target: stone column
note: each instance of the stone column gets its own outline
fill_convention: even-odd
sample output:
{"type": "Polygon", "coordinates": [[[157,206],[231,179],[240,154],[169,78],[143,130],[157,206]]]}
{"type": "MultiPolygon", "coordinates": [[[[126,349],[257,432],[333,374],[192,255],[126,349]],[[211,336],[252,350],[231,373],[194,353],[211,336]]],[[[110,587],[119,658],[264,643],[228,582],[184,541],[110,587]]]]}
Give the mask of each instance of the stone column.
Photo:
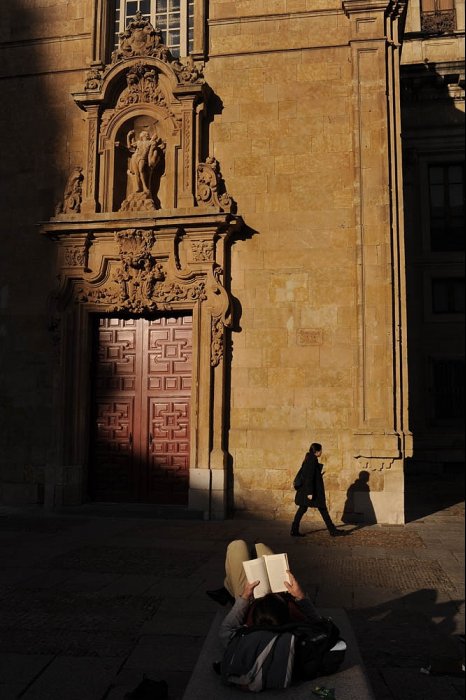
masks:
{"type": "Polygon", "coordinates": [[[198,436],[196,454],[196,468],[192,469],[190,475],[190,508],[201,508],[210,519],[222,519],[226,516],[227,504],[227,453],[225,447],[225,324],[229,322],[230,299],[220,280],[224,259],[224,243],[226,234],[221,234],[215,229],[200,229],[190,234],[188,261],[189,267],[193,270],[205,271],[207,264],[206,283],[207,300],[200,306],[198,327],[199,339],[199,360],[198,364],[199,380],[196,384],[198,395],[198,436]]]}
{"type": "Polygon", "coordinates": [[[402,346],[405,323],[405,300],[402,216],[402,192],[399,137],[400,129],[399,107],[397,21],[405,3],[383,0],[346,0],[343,5],[351,23],[350,42],[353,66],[356,215],[357,226],[359,362],[357,429],[353,439],[353,453],[358,469],[378,472],[377,491],[371,491],[371,499],[379,521],[400,523],[404,521],[403,469],[406,452],[406,408],[407,404],[406,359],[402,346]]]}
{"type": "Polygon", "coordinates": [[[98,137],[99,105],[89,105],[86,109],[88,130],[87,147],[87,165],[82,204],[82,209],[83,213],[95,213],[98,209],[98,163],[97,159],[98,143],[98,137]]]}
{"type": "Polygon", "coordinates": [[[196,147],[195,120],[196,113],[195,112],[192,98],[190,95],[183,99],[183,96],[177,95],[182,103],[181,119],[182,139],[182,147],[179,153],[178,174],[178,190],[177,207],[182,208],[189,208],[195,206],[194,191],[194,174],[196,147]]]}

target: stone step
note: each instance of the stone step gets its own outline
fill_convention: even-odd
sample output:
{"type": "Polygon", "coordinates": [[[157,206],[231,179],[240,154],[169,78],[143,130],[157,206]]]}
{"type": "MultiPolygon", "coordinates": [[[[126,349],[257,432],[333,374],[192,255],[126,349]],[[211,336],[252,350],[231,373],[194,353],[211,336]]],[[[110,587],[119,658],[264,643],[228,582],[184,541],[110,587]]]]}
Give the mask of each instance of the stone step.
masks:
{"type": "MultiPolygon", "coordinates": [[[[318,686],[335,689],[336,698],[347,700],[375,700],[363,663],[352,627],[345,611],[339,608],[320,609],[322,616],[331,617],[340,630],[341,635],[347,644],[347,650],[344,662],[337,673],[327,677],[321,677],[289,688],[284,690],[264,691],[260,693],[261,700],[270,700],[279,697],[285,700],[309,700],[313,697],[312,690],[318,686]]],[[[221,659],[221,650],[218,638],[219,628],[224,617],[225,613],[221,610],[216,616],[210,628],[199,657],[183,696],[183,700],[210,700],[218,697],[224,700],[238,700],[238,696],[243,694],[237,688],[225,686],[212,667],[213,662],[221,659]]]]}

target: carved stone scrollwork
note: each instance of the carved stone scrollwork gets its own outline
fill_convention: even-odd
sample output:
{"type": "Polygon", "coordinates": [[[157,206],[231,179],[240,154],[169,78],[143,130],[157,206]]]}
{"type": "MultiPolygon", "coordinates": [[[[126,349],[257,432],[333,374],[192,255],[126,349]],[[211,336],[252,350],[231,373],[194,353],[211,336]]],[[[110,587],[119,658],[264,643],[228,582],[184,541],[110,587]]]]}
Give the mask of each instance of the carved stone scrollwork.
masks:
{"type": "Polygon", "coordinates": [[[89,236],[88,235],[83,246],[65,246],[63,260],[65,267],[80,267],[87,270],[88,266],[88,262],[90,242],[89,236]]]}
{"type": "Polygon", "coordinates": [[[224,354],[224,324],[222,318],[212,318],[212,328],[211,351],[211,367],[217,367],[222,359],[224,354]]]}
{"type": "Polygon", "coordinates": [[[135,56],[149,56],[158,58],[166,62],[170,60],[171,56],[169,49],[164,43],[162,33],[158,27],[154,28],[150,21],[142,17],[142,13],[138,11],[134,19],[129,22],[124,32],[120,34],[119,48],[114,51],[112,55],[112,62],[114,63],[121,60],[131,58],[135,56]]]}
{"type": "Polygon", "coordinates": [[[165,63],[170,64],[180,84],[185,85],[203,82],[202,68],[196,66],[192,57],[188,58],[185,64],[174,58],[169,49],[164,43],[162,31],[158,27],[154,28],[150,21],[142,17],[142,13],[138,11],[134,19],[130,21],[124,32],[120,34],[120,47],[112,53],[112,63],[116,63],[122,60],[142,56],[156,58],[165,63]]]}
{"type": "Polygon", "coordinates": [[[76,299],[80,302],[103,305],[114,311],[123,310],[138,313],[160,309],[174,302],[202,302],[207,300],[207,288],[205,280],[192,275],[185,278],[173,276],[173,271],[169,277],[163,263],[157,260],[152,251],[156,238],[152,231],[130,229],[116,233],[115,237],[119,247],[119,257],[120,263],[114,270],[107,282],[96,287],[89,280],[76,288],[76,299]]]}
{"type": "Polygon", "coordinates": [[[75,247],[66,247],[64,253],[64,262],[65,266],[70,267],[84,267],[85,263],[85,252],[83,248],[75,247]]]}
{"type": "Polygon", "coordinates": [[[224,286],[222,281],[223,275],[223,268],[215,263],[208,275],[209,306],[213,317],[220,319],[225,327],[232,327],[231,304],[231,299],[224,286]]]}
{"type": "Polygon", "coordinates": [[[129,229],[116,234],[121,262],[114,278],[120,288],[119,300],[125,309],[138,312],[155,307],[152,298],[156,283],[162,281],[165,277],[163,265],[157,262],[151,252],[152,247],[155,242],[155,237],[153,233],[140,230],[129,229]]]}
{"type": "Polygon", "coordinates": [[[126,77],[128,86],[122,93],[118,100],[117,109],[121,109],[131,105],[142,103],[152,103],[167,107],[166,97],[163,91],[159,85],[159,75],[154,68],[146,65],[142,62],[140,62],[128,70],[126,77]]]}
{"type": "Polygon", "coordinates": [[[206,287],[205,282],[201,280],[189,285],[180,283],[175,281],[167,281],[158,286],[155,292],[154,296],[157,301],[166,303],[170,302],[189,301],[205,301],[207,298],[206,287]]]}
{"type": "Polygon", "coordinates": [[[114,289],[107,287],[92,288],[90,285],[82,285],[77,288],[75,297],[77,302],[92,304],[103,305],[108,309],[114,311],[125,308],[124,304],[118,304],[119,296],[114,289]]]}
{"type": "Polygon", "coordinates": [[[78,287],[76,291],[76,299],[80,302],[100,305],[104,305],[107,310],[114,311],[126,310],[135,313],[141,313],[163,309],[175,302],[186,302],[205,301],[207,297],[205,281],[200,280],[190,284],[168,280],[164,281],[165,271],[162,264],[158,263],[153,270],[129,270],[122,266],[118,267],[110,284],[103,287],[94,288],[88,284],[78,287]]]}
{"type": "Polygon", "coordinates": [[[235,207],[235,203],[225,190],[225,186],[220,173],[220,167],[218,161],[213,157],[208,157],[205,163],[200,163],[197,168],[197,200],[199,205],[207,207],[216,207],[225,212],[229,212],[233,213],[235,207]]]}
{"type": "Polygon", "coordinates": [[[212,240],[202,240],[200,241],[192,241],[191,244],[192,252],[192,256],[193,262],[214,262],[214,244],[212,240]]]}
{"type": "Polygon", "coordinates": [[[99,90],[102,84],[103,70],[103,66],[99,64],[99,66],[91,66],[87,72],[84,85],[84,90],[99,90]]]}
{"type": "Polygon", "coordinates": [[[232,321],[230,297],[222,283],[223,273],[223,268],[215,264],[212,269],[211,285],[209,290],[211,295],[212,324],[211,339],[211,366],[216,368],[224,357],[225,349],[225,328],[232,328],[232,321]]]}
{"type": "Polygon", "coordinates": [[[451,33],[455,31],[456,27],[456,18],[455,9],[450,10],[446,10],[431,12],[421,12],[421,31],[434,34],[451,33]]]}
{"type": "Polygon", "coordinates": [[[82,171],[82,167],[75,167],[68,178],[65,188],[63,201],[58,204],[55,210],[55,214],[80,213],[82,200],[82,185],[84,178],[82,171]]]}
{"type": "Polygon", "coordinates": [[[196,66],[191,55],[187,59],[186,64],[176,61],[171,65],[176,74],[181,85],[186,85],[193,84],[197,82],[203,82],[203,76],[202,69],[196,66]]]}
{"type": "Polygon", "coordinates": [[[116,238],[119,248],[120,259],[126,268],[142,269],[146,269],[148,262],[151,266],[154,260],[150,252],[155,242],[155,236],[152,231],[148,231],[132,229],[128,229],[116,233],[116,238]]]}

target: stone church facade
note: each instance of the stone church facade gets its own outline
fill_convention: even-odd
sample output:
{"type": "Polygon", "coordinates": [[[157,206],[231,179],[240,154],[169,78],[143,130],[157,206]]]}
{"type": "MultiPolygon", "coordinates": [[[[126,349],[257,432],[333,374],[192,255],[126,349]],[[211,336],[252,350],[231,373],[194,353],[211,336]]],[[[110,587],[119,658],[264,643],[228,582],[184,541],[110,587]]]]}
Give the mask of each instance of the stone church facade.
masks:
{"type": "MultiPolygon", "coordinates": [[[[4,447],[0,462],[0,501],[59,507],[92,501],[183,506],[216,520],[238,511],[263,518],[289,518],[294,510],[292,479],[311,441],[322,442],[329,507],[336,520],[404,523],[404,478],[417,444],[409,397],[422,404],[419,383],[409,384],[417,356],[409,360],[410,316],[406,269],[417,264],[406,243],[402,158],[402,85],[412,103],[412,77],[400,69],[408,8],[402,0],[270,0],[263,2],[215,0],[174,3],[182,31],[170,32],[171,19],[146,12],[146,3],[108,3],[101,0],[55,0],[47,5],[20,1],[7,12],[1,44],[5,109],[2,119],[4,200],[0,331],[3,345],[0,383],[4,447]]],[[[464,458],[459,430],[448,443],[453,462],[464,458]]],[[[427,445],[429,429],[422,426],[423,458],[436,460],[435,445],[427,445]]],[[[422,346],[426,327],[413,320],[414,347],[422,346]]],[[[454,280],[459,257],[443,261],[454,280]]],[[[415,65],[418,34],[410,34],[415,65]]]]}

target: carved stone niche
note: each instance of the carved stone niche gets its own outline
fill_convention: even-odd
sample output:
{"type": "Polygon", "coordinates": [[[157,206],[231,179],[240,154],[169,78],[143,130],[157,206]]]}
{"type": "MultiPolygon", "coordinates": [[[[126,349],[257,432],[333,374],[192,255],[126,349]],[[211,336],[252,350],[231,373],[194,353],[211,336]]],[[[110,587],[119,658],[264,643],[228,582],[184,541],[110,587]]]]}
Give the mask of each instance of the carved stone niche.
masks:
{"type": "Polygon", "coordinates": [[[197,205],[196,169],[201,160],[201,122],[210,90],[203,79],[202,70],[189,58],[184,65],[172,57],[168,48],[163,45],[159,30],[153,28],[149,21],[138,17],[122,36],[119,50],[114,52],[113,63],[107,66],[93,65],[87,75],[84,92],[74,94],[75,102],[87,113],[87,179],[82,205],[82,212],[103,212],[154,211],[193,207],[197,205]]]}
{"type": "Polygon", "coordinates": [[[89,479],[92,396],[89,369],[92,357],[92,325],[94,317],[109,314],[122,318],[190,313],[193,321],[193,360],[189,495],[189,508],[203,511],[206,518],[221,518],[226,516],[228,483],[225,435],[225,384],[226,378],[225,345],[228,328],[232,325],[230,292],[223,271],[229,266],[227,241],[242,227],[242,219],[234,214],[235,204],[225,190],[218,161],[212,156],[200,161],[203,148],[200,124],[209,91],[198,68],[190,59],[183,65],[173,58],[150,23],[139,18],[126,31],[110,65],[93,65],[87,76],[83,92],[74,95],[77,105],[87,113],[87,162],[75,167],[67,183],[63,203],[57,206],[54,217],[41,225],[41,232],[58,246],[57,265],[58,288],[50,294],[50,326],[57,352],[56,405],[54,458],[47,470],[46,501],[51,505],[81,502],[86,499],[86,484],[89,479]],[[68,485],[67,472],[72,464],[74,482],[68,485]]]}

